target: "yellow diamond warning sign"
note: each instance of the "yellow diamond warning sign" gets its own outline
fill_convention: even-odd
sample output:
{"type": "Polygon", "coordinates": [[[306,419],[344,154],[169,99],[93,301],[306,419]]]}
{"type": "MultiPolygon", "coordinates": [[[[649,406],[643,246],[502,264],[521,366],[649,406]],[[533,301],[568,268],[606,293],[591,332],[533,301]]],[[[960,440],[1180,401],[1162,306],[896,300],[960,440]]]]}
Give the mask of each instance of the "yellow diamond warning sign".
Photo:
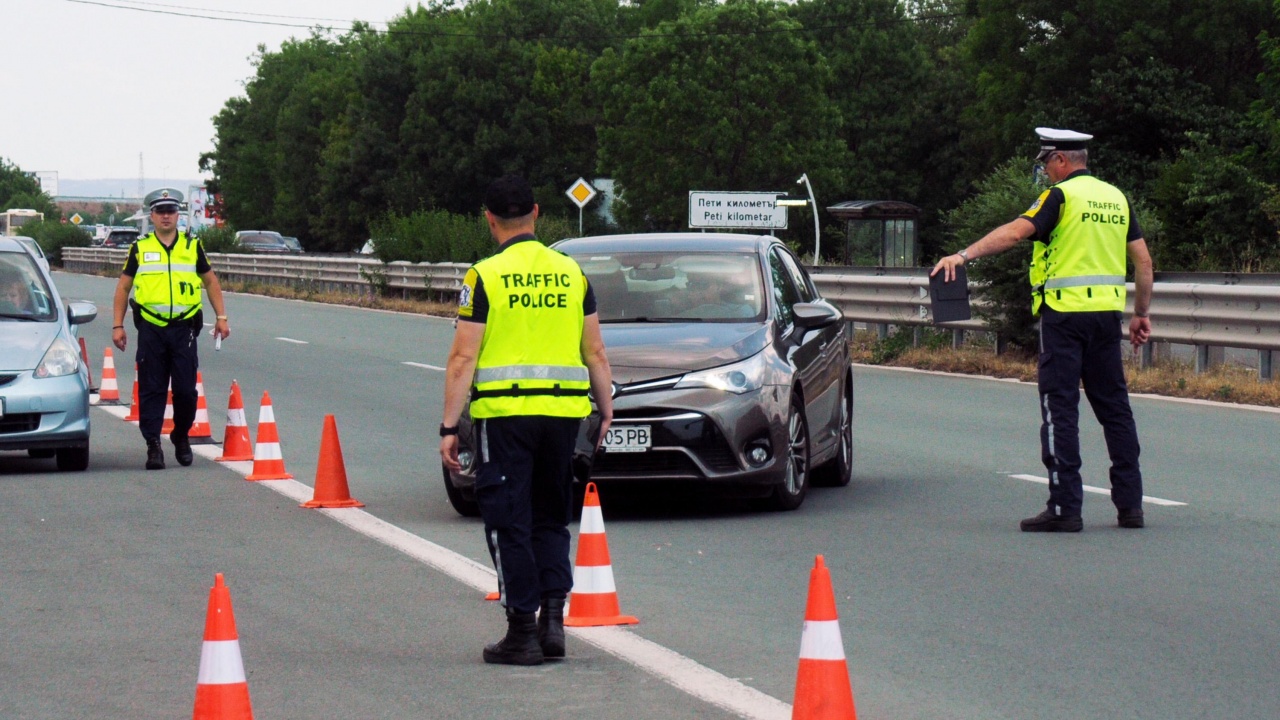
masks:
{"type": "Polygon", "coordinates": [[[584,207],[596,196],[597,191],[581,177],[566,191],[566,195],[575,202],[580,209],[584,207]]]}

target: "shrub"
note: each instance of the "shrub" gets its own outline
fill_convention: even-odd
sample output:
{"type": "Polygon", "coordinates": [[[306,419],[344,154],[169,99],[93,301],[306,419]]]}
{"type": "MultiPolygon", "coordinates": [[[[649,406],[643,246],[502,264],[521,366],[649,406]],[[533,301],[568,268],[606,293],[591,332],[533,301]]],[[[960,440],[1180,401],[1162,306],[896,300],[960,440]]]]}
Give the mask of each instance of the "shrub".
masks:
{"type": "Polygon", "coordinates": [[[64,224],[56,220],[47,219],[41,222],[24,224],[21,229],[21,234],[34,238],[38,243],[52,265],[61,265],[61,252],[63,247],[89,247],[91,239],[89,234],[84,230],[73,224],[64,224]]]}
{"type": "Polygon", "coordinates": [[[248,252],[236,244],[235,231],[229,224],[221,227],[206,227],[199,229],[196,233],[207,253],[241,253],[248,252]]]}

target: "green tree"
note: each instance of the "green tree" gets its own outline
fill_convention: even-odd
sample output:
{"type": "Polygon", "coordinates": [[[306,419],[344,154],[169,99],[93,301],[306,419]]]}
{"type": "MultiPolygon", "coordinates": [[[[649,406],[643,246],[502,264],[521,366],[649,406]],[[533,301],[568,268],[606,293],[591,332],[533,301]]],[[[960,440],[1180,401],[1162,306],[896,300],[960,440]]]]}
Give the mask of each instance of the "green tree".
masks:
{"type": "Polygon", "coordinates": [[[608,48],[592,68],[592,83],[603,102],[603,123],[600,129],[600,169],[618,181],[620,206],[616,211],[627,224],[654,229],[673,229],[685,226],[688,190],[789,190],[803,172],[819,187],[843,187],[850,154],[838,135],[841,116],[827,94],[832,75],[816,44],[796,31],[801,27],[778,3],[753,0],[731,0],[722,5],[707,6],[627,42],[620,52],[608,48]]]}
{"type": "Polygon", "coordinates": [[[35,210],[44,213],[46,219],[57,219],[61,217],[60,212],[49,196],[43,193],[35,177],[24,172],[17,165],[0,156],[0,210],[19,208],[35,210]]]}
{"type": "Polygon", "coordinates": [[[86,231],[70,223],[63,223],[56,219],[46,219],[42,221],[28,224],[23,226],[21,234],[34,238],[38,243],[51,264],[61,265],[63,247],[88,247],[90,243],[90,236],[86,231]]]}

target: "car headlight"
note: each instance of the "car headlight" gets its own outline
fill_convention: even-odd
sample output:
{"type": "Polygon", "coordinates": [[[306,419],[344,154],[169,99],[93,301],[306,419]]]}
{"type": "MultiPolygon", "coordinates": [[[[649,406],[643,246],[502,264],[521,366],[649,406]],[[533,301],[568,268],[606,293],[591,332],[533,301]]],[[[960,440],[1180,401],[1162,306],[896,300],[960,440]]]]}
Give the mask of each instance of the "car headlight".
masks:
{"type": "Polygon", "coordinates": [[[732,364],[687,374],[675,385],[675,389],[702,388],[710,388],[740,394],[756,390],[763,387],[766,367],[764,353],[761,352],[745,360],[732,364]]]}
{"type": "Polygon", "coordinates": [[[35,378],[45,378],[58,377],[72,374],[78,371],[80,362],[77,350],[63,338],[59,337],[52,343],[34,372],[35,378]]]}

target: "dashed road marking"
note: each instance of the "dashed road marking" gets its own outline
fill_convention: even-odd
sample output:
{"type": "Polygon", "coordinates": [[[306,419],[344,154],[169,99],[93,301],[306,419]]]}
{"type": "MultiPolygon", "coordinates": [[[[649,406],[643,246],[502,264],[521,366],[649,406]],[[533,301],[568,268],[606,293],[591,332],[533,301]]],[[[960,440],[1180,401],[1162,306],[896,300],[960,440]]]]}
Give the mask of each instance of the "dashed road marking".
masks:
{"type": "Polygon", "coordinates": [[[300,340],[284,337],[276,337],[275,339],[285,342],[296,344],[304,345],[310,343],[307,341],[300,340]]]}
{"type": "Polygon", "coordinates": [[[447,368],[427,364],[408,361],[404,361],[402,364],[415,367],[439,371],[445,371],[447,368]]]}
{"type": "MultiPolygon", "coordinates": [[[[1186,506],[1187,503],[1165,499],[1149,496],[1143,496],[1143,502],[1155,505],[1168,506],[1186,506]]],[[[1008,474],[1013,478],[1048,485],[1049,481],[1048,478],[1025,474],[1008,474]]],[[[1083,491],[1090,492],[1110,496],[1112,491],[1109,489],[1087,485],[1083,485],[1083,491]]]]}

